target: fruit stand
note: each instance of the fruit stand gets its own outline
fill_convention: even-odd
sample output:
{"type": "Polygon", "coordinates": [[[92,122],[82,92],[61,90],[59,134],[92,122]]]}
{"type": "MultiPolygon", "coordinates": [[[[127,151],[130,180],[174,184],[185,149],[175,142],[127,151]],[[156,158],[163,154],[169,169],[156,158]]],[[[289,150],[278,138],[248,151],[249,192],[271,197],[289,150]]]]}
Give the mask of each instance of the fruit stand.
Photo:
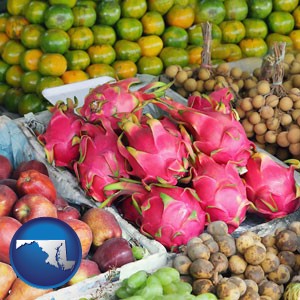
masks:
{"type": "Polygon", "coordinates": [[[131,299],[135,300],[170,299],[291,300],[300,298],[300,57],[299,53],[300,21],[300,2],[296,0],[124,0],[24,0],[6,0],[0,9],[0,155],[0,300],[25,299],[54,300],[131,299]],[[32,285],[17,269],[11,249],[14,235],[25,224],[40,217],[50,217],[68,224],[77,234],[83,253],[74,275],[58,287],[32,285]]]}

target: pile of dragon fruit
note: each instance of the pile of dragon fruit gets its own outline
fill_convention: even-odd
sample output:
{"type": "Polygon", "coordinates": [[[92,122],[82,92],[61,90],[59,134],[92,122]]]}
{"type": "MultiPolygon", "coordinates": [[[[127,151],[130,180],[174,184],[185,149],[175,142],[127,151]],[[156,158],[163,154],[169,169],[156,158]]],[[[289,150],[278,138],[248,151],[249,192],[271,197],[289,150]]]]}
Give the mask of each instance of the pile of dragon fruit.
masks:
{"type": "Polygon", "coordinates": [[[52,114],[46,131],[37,138],[43,144],[48,162],[58,167],[65,167],[74,173],[85,193],[102,207],[115,205],[125,219],[135,224],[142,233],[162,243],[168,250],[175,251],[180,246],[186,244],[189,239],[200,234],[208,223],[217,220],[225,220],[231,233],[245,220],[246,214],[256,213],[268,220],[282,217],[297,210],[300,205],[300,188],[294,180],[295,165],[288,167],[277,163],[272,157],[256,150],[255,144],[248,139],[235,111],[232,107],[233,96],[227,88],[223,88],[206,95],[189,97],[185,106],[166,96],[166,90],[170,85],[160,82],[149,83],[134,91],[130,88],[141,81],[137,78],[130,78],[114,82],[109,82],[91,89],[86,96],[82,107],[76,107],[76,100],[59,101],[49,109],[52,114]],[[155,105],[162,112],[160,116],[154,116],[143,112],[147,104],[155,105]]]}

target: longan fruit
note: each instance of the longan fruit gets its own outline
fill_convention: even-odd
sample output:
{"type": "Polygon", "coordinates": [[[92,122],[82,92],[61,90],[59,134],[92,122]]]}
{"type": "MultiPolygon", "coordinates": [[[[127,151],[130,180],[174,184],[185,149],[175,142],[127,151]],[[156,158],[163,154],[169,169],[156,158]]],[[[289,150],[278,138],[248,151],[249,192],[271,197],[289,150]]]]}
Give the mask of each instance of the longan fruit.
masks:
{"type": "Polygon", "coordinates": [[[249,78],[245,80],[244,85],[245,89],[250,90],[252,88],[256,87],[256,82],[252,79],[254,78],[249,78]]]}
{"type": "Polygon", "coordinates": [[[269,82],[265,80],[262,80],[258,82],[257,86],[257,90],[258,94],[263,95],[269,94],[271,89],[270,86],[269,82]]]}
{"type": "Polygon", "coordinates": [[[269,131],[270,130],[274,130],[274,131],[278,129],[280,127],[280,123],[278,119],[278,118],[273,117],[266,120],[266,125],[269,131]]]}
{"type": "Polygon", "coordinates": [[[271,107],[267,105],[266,105],[262,107],[261,106],[260,113],[261,117],[264,119],[269,119],[273,117],[275,112],[274,113],[274,109],[271,107]]]}
{"type": "Polygon", "coordinates": [[[295,109],[300,109],[300,100],[298,100],[294,102],[293,107],[295,109]]]}
{"type": "Polygon", "coordinates": [[[213,79],[209,79],[205,81],[204,84],[204,89],[207,91],[213,91],[214,89],[214,85],[215,87],[216,81],[213,79]]]}
{"type": "Polygon", "coordinates": [[[200,92],[196,90],[197,91],[193,91],[191,94],[191,95],[196,96],[201,96],[201,93],[200,92]]]}
{"type": "Polygon", "coordinates": [[[298,127],[295,127],[289,128],[287,136],[287,138],[291,144],[298,143],[300,142],[300,128],[296,125],[298,127]]]}
{"type": "Polygon", "coordinates": [[[293,87],[299,88],[300,86],[300,74],[297,74],[293,75],[293,76],[291,80],[292,80],[292,82],[293,87]]]}
{"type": "Polygon", "coordinates": [[[289,92],[288,96],[295,102],[295,101],[300,100],[300,89],[298,88],[292,88],[289,92]]]}
{"type": "Polygon", "coordinates": [[[292,122],[293,120],[291,115],[286,113],[282,115],[281,114],[280,120],[280,124],[283,126],[289,126],[292,122]]]}
{"type": "Polygon", "coordinates": [[[243,72],[241,68],[237,67],[232,67],[234,68],[231,68],[230,72],[230,76],[235,79],[239,79],[242,75],[242,71],[243,72]]]}
{"type": "Polygon", "coordinates": [[[290,74],[296,74],[300,73],[300,62],[296,60],[294,60],[291,64],[289,70],[290,74]]]}
{"type": "Polygon", "coordinates": [[[253,128],[253,131],[258,135],[263,135],[267,130],[266,124],[262,122],[261,123],[255,124],[253,128]]]}
{"type": "Polygon", "coordinates": [[[186,89],[182,87],[178,87],[176,90],[176,92],[180,95],[185,98],[189,96],[188,90],[187,92],[186,89]]]}
{"type": "Polygon", "coordinates": [[[239,88],[237,84],[233,83],[232,85],[231,83],[231,89],[236,93],[240,92],[239,91],[239,88]]]}
{"type": "Polygon", "coordinates": [[[185,82],[188,78],[188,73],[186,71],[182,70],[181,70],[176,74],[175,78],[175,82],[180,83],[178,84],[183,84],[183,82],[185,82]]]}
{"type": "Polygon", "coordinates": [[[255,87],[251,88],[248,92],[248,96],[252,98],[253,98],[258,95],[257,90],[257,89],[258,88],[255,87]]]}
{"type": "Polygon", "coordinates": [[[277,134],[276,131],[270,130],[268,130],[265,134],[265,140],[267,143],[272,144],[276,143],[277,138],[277,134]]]}
{"type": "Polygon", "coordinates": [[[292,60],[295,60],[295,55],[293,53],[289,52],[290,53],[286,53],[284,58],[284,62],[288,64],[290,64],[294,61],[292,60]]]}
{"type": "Polygon", "coordinates": [[[247,79],[251,76],[249,72],[247,71],[243,71],[241,77],[241,79],[245,80],[246,79],[247,79]]]}
{"type": "Polygon", "coordinates": [[[253,71],[253,75],[257,78],[259,78],[261,75],[261,69],[259,66],[257,69],[256,67],[253,71]]]}
{"type": "Polygon", "coordinates": [[[193,73],[194,70],[189,66],[185,66],[184,68],[183,66],[183,70],[187,72],[188,78],[192,77],[193,73]]]}
{"type": "Polygon", "coordinates": [[[265,135],[264,134],[262,135],[257,135],[256,133],[255,137],[256,141],[261,144],[265,144],[266,140],[265,142],[265,135]]]}
{"type": "Polygon", "coordinates": [[[294,156],[300,155],[300,142],[296,143],[291,143],[289,146],[289,152],[294,156]]]}
{"type": "Polygon", "coordinates": [[[167,67],[166,67],[165,71],[165,75],[170,78],[173,79],[174,79],[176,75],[181,69],[182,68],[178,65],[171,65],[167,67]]]}
{"type": "Polygon", "coordinates": [[[248,119],[243,119],[241,123],[242,123],[243,129],[244,127],[245,132],[253,133],[254,127],[254,125],[250,123],[248,119]]]}
{"type": "Polygon", "coordinates": [[[245,111],[245,112],[250,111],[253,109],[252,100],[250,97],[245,97],[247,98],[243,98],[240,104],[240,108],[245,111]]]}
{"type": "Polygon", "coordinates": [[[253,97],[252,102],[252,104],[255,109],[260,109],[264,104],[265,106],[266,101],[264,97],[261,95],[255,95],[257,96],[253,97]]]}
{"type": "Polygon", "coordinates": [[[250,123],[254,125],[259,123],[261,122],[261,118],[259,113],[255,111],[251,111],[250,115],[248,117],[248,121],[249,119],[250,123]]]}
{"type": "Polygon", "coordinates": [[[277,144],[281,147],[285,148],[289,146],[290,143],[289,142],[287,138],[287,136],[288,132],[286,131],[280,131],[282,132],[278,133],[277,138],[277,144]]]}
{"type": "Polygon", "coordinates": [[[219,74],[228,74],[230,70],[230,65],[227,63],[226,62],[219,64],[216,68],[216,72],[219,74]]]}
{"type": "Polygon", "coordinates": [[[269,95],[267,96],[265,102],[266,100],[266,105],[267,105],[273,108],[277,106],[279,102],[279,97],[277,95],[273,94],[271,95],[269,95]]]}
{"type": "Polygon", "coordinates": [[[185,81],[184,81],[183,85],[184,89],[188,92],[192,92],[196,90],[197,86],[197,83],[195,79],[193,78],[189,78],[185,81]]]}
{"type": "Polygon", "coordinates": [[[209,70],[203,67],[201,67],[198,72],[198,79],[205,81],[209,79],[211,76],[211,74],[209,70]]]}
{"type": "Polygon", "coordinates": [[[286,91],[290,91],[293,87],[292,82],[291,80],[287,80],[283,82],[282,85],[286,91]]]}
{"type": "Polygon", "coordinates": [[[296,109],[292,110],[291,114],[294,121],[298,120],[297,119],[300,115],[300,109],[296,109]]]}
{"type": "Polygon", "coordinates": [[[298,116],[296,120],[296,122],[300,127],[300,116],[298,116]]]}
{"type": "Polygon", "coordinates": [[[236,107],[235,109],[238,114],[239,118],[242,119],[245,117],[245,111],[240,108],[241,107],[236,107]]]}
{"type": "Polygon", "coordinates": [[[279,101],[278,107],[283,111],[288,111],[293,108],[293,104],[294,104],[292,99],[290,97],[286,96],[284,97],[282,97],[279,101]]]}
{"type": "Polygon", "coordinates": [[[204,81],[202,80],[197,80],[196,84],[197,82],[196,90],[201,93],[204,91],[204,81]]]}

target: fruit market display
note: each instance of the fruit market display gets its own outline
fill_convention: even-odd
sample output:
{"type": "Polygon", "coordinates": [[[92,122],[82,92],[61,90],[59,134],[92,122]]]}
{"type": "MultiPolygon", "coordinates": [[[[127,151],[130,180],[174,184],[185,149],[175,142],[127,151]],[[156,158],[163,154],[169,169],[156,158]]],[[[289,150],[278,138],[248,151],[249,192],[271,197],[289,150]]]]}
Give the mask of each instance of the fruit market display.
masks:
{"type": "Polygon", "coordinates": [[[64,167],[74,174],[87,196],[92,198],[101,207],[113,205],[117,207],[124,218],[138,226],[143,234],[157,240],[170,251],[177,251],[180,246],[186,244],[190,238],[199,235],[211,221],[222,220],[228,224],[229,232],[233,232],[245,219],[247,213],[256,213],[267,220],[282,217],[295,211],[300,207],[299,196],[300,189],[294,177],[296,165],[283,166],[265,153],[256,151],[254,143],[249,140],[243,126],[236,118],[236,114],[229,104],[234,99],[228,88],[220,89],[205,97],[195,96],[189,97],[187,106],[165,96],[164,92],[169,85],[161,82],[151,82],[133,91],[130,87],[141,81],[136,77],[96,86],[86,95],[83,105],[79,108],[70,98],[65,102],[59,101],[51,110],[52,115],[45,131],[37,137],[42,144],[49,163],[59,167],[64,167]],[[159,116],[143,113],[144,105],[153,105],[161,109],[163,113],[159,116]],[[286,188],[278,190],[278,183],[286,188]],[[65,131],[60,135],[62,126],[65,131]]]}
{"type": "Polygon", "coordinates": [[[298,0],[189,0],[181,1],[143,0],[133,1],[104,0],[100,1],[86,0],[69,1],[8,0],[6,12],[0,15],[0,104],[10,112],[24,114],[31,111],[36,112],[44,110],[47,103],[40,94],[44,88],[56,86],[106,75],[121,79],[134,76],[138,73],[156,75],[160,75],[167,66],[177,64],[183,67],[188,65],[201,63],[201,54],[204,42],[202,26],[205,22],[212,22],[212,41],[211,54],[214,61],[237,60],[243,57],[264,57],[274,42],[285,41],[289,50],[299,50],[300,6],[298,0]]]}
{"type": "Polygon", "coordinates": [[[6,156],[0,155],[0,283],[0,299],[11,300],[19,299],[30,300],[49,292],[49,289],[41,289],[30,286],[17,277],[13,269],[10,265],[9,248],[14,234],[23,224],[35,218],[44,217],[57,218],[67,223],[77,234],[81,245],[82,253],[82,258],[79,268],[73,277],[62,287],[71,286],[92,276],[101,274],[139,259],[143,258],[145,249],[137,244],[133,244],[123,237],[123,229],[112,212],[99,208],[80,207],[69,204],[64,198],[57,194],[55,186],[50,178],[45,164],[37,160],[23,161],[14,169],[6,156]]]}
{"type": "Polygon", "coordinates": [[[120,299],[150,300],[155,299],[193,299],[212,300],[216,299],[245,300],[251,299],[278,300],[283,300],[299,299],[300,259],[299,237],[300,221],[295,221],[284,227],[280,227],[274,232],[261,236],[251,231],[245,231],[239,237],[234,237],[228,233],[228,227],[224,221],[216,221],[209,224],[206,231],[198,236],[190,239],[186,246],[182,247],[181,252],[176,254],[170,266],[161,268],[151,274],[143,271],[139,271],[122,281],[121,285],[116,291],[116,296],[120,299]]]}

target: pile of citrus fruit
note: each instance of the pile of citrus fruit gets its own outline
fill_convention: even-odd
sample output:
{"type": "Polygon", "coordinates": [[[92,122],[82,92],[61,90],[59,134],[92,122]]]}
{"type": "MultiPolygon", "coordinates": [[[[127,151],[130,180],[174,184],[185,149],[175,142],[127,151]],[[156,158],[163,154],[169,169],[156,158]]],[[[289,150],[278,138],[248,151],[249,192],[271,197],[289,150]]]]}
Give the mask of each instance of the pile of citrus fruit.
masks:
{"type": "Polygon", "coordinates": [[[56,86],[106,75],[121,79],[134,76],[138,73],[154,75],[160,75],[167,66],[176,64],[183,67],[192,64],[200,64],[203,44],[202,22],[212,22],[212,35],[211,58],[216,61],[230,61],[253,56],[264,56],[274,41],[285,41],[288,49],[300,50],[300,9],[299,0],[121,0],[7,0],[6,11],[0,15],[0,106],[4,106],[8,111],[23,114],[31,111],[36,112],[44,109],[44,100],[41,93],[44,88],[56,86]]]}

